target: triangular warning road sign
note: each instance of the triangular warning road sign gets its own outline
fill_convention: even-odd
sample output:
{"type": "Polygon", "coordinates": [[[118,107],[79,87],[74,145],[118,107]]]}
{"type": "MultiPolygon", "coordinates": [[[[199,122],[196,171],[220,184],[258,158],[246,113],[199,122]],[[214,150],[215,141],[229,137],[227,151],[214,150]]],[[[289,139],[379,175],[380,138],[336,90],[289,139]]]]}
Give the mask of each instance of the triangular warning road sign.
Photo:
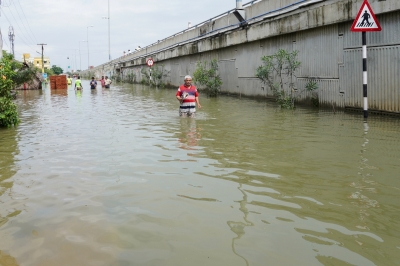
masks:
{"type": "Polygon", "coordinates": [[[382,29],[371,7],[368,2],[368,0],[364,0],[364,1],[351,28],[351,31],[355,32],[374,31],[381,31],[382,29]]]}

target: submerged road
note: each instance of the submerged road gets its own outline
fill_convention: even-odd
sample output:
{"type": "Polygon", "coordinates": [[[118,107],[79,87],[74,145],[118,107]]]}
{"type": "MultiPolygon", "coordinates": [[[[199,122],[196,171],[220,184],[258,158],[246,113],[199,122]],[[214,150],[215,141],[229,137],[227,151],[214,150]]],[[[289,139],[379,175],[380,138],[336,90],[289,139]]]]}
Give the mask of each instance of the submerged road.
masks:
{"type": "Polygon", "coordinates": [[[371,117],[366,125],[361,114],[336,113],[299,108],[295,111],[279,110],[273,103],[224,96],[210,99],[200,94],[202,107],[195,119],[179,118],[175,90],[151,88],[139,85],[113,85],[110,90],[89,90],[88,81],[84,81],[85,90],[78,94],[71,88],[66,90],[21,91],[17,99],[22,123],[15,129],[0,129],[0,265],[285,265],[400,265],[400,180],[399,176],[400,154],[400,120],[382,117],[371,117]]]}

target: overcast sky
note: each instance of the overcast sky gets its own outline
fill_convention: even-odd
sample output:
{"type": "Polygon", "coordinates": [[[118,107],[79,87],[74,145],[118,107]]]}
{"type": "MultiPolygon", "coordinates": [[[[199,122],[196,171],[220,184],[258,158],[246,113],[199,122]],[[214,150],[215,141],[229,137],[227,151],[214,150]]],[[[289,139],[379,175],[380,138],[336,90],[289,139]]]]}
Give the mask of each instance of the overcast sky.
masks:
{"type": "MultiPolygon", "coordinates": [[[[108,20],[102,18],[108,16],[108,0],[0,0],[1,6],[0,26],[3,38],[3,49],[10,52],[10,44],[8,38],[9,26],[13,25],[15,37],[15,55],[17,59],[21,59],[23,53],[29,53],[33,56],[40,56],[37,52],[41,52],[41,48],[36,44],[45,43],[45,56],[49,56],[52,65],[57,65],[65,69],[68,65],[73,69],[80,69],[80,63],[83,70],[88,68],[88,50],[86,42],[79,42],[87,39],[87,30],[89,34],[89,48],[90,64],[95,66],[108,61],[108,20]],[[79,43],[80,47],[81,61],[79,55],[79,43]],[[91,24],[95,27],[88,29],[91,24]]],[[[234,8],[236,4],[235,0],[118,0],[110,0],[111,42],[111,55],[113,59],[122,55],[123,51],[133,50],[138,46],[143,47],[187,28],[188,22],[194,25],[234,8]]],[[[244,0],[243,3],[249,2],[244,0]]]]}

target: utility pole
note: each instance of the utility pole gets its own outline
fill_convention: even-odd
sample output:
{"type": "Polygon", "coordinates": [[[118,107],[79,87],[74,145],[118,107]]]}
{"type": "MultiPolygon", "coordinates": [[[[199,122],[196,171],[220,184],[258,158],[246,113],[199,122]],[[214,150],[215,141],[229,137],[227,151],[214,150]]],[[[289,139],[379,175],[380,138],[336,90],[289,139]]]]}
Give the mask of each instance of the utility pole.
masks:
{"type": "Polygon", "coordinates": [[[14,47],[14,43],[15,37],[14,30],[12,26],[10,26],[9,29],[9,38],[10,44],[11,48],[10,46],[11,51],[10,51],[14,58],[15,58],[14,47]]]}
{"type": "Polygon", "coordinates": [[[91,26],[87,26],[87,43],[88,57],[88,70],[90,70],[89,55],[89,42],[88,31],[89,27],[94,27],[92,24],[91,26]]]}
{"type": "Polygon", "coordinates": [[[81,60],[81,52],[80,43],[82,42],[86,42],[86,40],[81,40],[83,41],[79,41],[79,51],[80,65],[80,71],[82,71],[81,60]]]}
{"type": "Polygon", "coordinates": [[[74,49],[75,65],[74,63],[74,67],[76,73],[77,67],[76,54],[76,50],[78,49],[74,49]]]}
{"type": "Polygon", "coordinates": [[[111,58],[110,43],[110,1],[108,0],[108,38],[109,54],[109,59],[111,62],[111,58]]]}
{"type": "Polygon", "coordinates": [[[101,17],[104,19],[108,19],[108,43],[109,57],[109,61],[111,61],[111,56],[110,41],[110,0],[108,0],[108,17],[101,17]]]}
{"type": "Polygon", "coordinates": [[[36,45],[41,45],[42,47],[42,54],[41,52],[42,58],[42,73],[44,73],[44,45],[48,45],[46,44],[45,44],[41,43],[43,44],[38,44],[36,45]]]}

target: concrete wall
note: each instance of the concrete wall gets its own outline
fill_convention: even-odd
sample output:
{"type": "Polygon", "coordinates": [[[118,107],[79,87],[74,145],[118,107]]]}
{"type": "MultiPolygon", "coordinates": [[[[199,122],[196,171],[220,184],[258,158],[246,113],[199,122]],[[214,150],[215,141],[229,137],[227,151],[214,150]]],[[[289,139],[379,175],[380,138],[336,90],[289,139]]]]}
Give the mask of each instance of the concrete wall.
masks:
{"type": "MultiPolygon", "coordinates": [[[[271,96],[271,91],[265,88],[254,75],[263,55],[270,55],[282,48],[290,51],[298,50],[302,66],[297,74],[296,87],[303,88],[310,78],[317,80],[319,85],[318,93],[321,104],[349,107],[362,108],[363,101],[362,88],[362,68],[361,33],[350,33],[351,25],[363,0],[284,0],[278,1],[264,0],[245,7],[248,26],[242,27],[230,11],[190,29],[151,45],[134,54],[119,58],[95,68],[96,75],[107,75],[135,73],[138,79],[141,79],[140,69],[145,67],[146,58],[152,57],[158,65],[163,65],[168,73],[167,82],[178,87],[185,75],[194,72],[197,61],[217,59],[219,63],[219,72],[224,83],[222,88],[222,92],[237,93],[245,95],[254,95],[271,96]]],[[[368,64],[370,109],[392,112],[400,112],[400,77],[399,73],[400,59],[400,0],[369,0],[384,31],[367,34],[368,44],[368,64]]]]}

